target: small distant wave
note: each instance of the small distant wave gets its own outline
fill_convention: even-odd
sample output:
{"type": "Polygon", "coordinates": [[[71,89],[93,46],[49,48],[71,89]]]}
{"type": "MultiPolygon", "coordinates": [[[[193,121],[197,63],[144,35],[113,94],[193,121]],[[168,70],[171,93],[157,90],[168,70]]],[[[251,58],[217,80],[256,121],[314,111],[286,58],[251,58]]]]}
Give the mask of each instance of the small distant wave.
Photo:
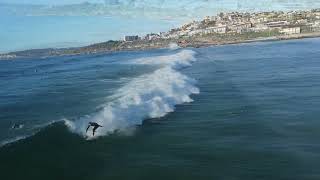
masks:
{"type": "Polygon", "coordinates": [[[116,100],[108,103],[98,112],[89,116],[86,116],[74,121],[69,120],[65,120],[65,124],[71,131],[79,134],[89,139],[93,138],[91,133],[86,134],[85,130],[89,122],[92,121],[96,122],[103,126],[96,133],[95,137],[103,136],[118,131],[126,133],[130,133],[135,126],[142,124],[143,120],[149,118],[157,118],[165,116],[166,114],[174,111],[176,105],[193,101],[190,97],[190,95],[199,93],[199,89],[195,86],[196,82],[195,80],[177,71],[182,67],[191,66],[191,63],[196,60],[194,59],[195,52],[190,50],[183,50],[179,52],[171,55],[143,58],[137,59],[129,62],[135,64],[160,65],[160,68],[149,74],[146,74],[131,80],[128,84],[117,90],[114,96],[116,100]]]}
{"type": "Polygon", "coordinates": [[[196,53],[194,51],[190,50],[183,50],[179,52],[171,55],[168,55],[161,56],[142,58],[133,60],[129,63],[139,64],[150,65],[161,65],[170,67],[176,70],[180,70],[179,69],[184,67],[191,66],[192,62],[196,61],[195,57],[194,57],[196,53]]]}
{"type": "Polygon", "coordinates": [[[0,147],[1,147],[14,142],[25,139],[31,136],[33,135],[31,135],[29,136],[20,136],[5,140],[0,142],[0,147]]]}
{"type": "Polygon", "coordinates": [[[182,48],[176,43],[170,43],[169,45],[169,49],[172,50],[176,50],[180,48],[182,48]]]}
{"type": "Polygon", "coordinates": [[[13,143],[17,141],[23,140],[35,135],[39,132],[44,128],[49,126],[55,123],[57,123],[62,121],[64,120],[60,120],[56,121],[50,121],[46,123],[34,125],[31,127],[30,128],[33,132],[34,133],[25,134],[27,135],[22,135],[0,141],[0,147],[5,146],[5,145],[13,143]]]}

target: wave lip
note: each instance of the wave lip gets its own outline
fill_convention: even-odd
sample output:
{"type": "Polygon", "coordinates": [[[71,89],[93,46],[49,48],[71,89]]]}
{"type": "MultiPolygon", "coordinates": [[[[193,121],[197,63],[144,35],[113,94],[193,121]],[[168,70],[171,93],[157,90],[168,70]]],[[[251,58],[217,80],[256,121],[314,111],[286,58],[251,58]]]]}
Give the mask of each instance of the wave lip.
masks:
{"type": "Polygon", "coordinates": [[[96,122],[103,126],[97,130],[95,137],[104,136],[117,130],[126,133],[134,126],[142,124],[143,120],[149,118],[157,118],[162,117],[169,113],[174,111],[176,105],[193,101],[190,97],[190,95],[199,93],[199,89],[195,85],[196,81],[179,72],[179,68],[191,65],[191,62],[195,61],[194,54],[196,53],[187,49],[172,55],[137,59],[131,63],[140,64],[151,64],[162,65],[159,69],[150,74],[146,74],[133,79],[127,84],[115,92],[114,96],[116,100],[108,103],[98,112],[89,116],[83,117],[75,121],[65,120],[65,123],[70,129],[72,131],[90,139],[93,138],[91,133],[86,134],[85,130],[89,122],[92,121],[96,122]]]}
{"type": "MultiPolygon", "coordinates": [[[[0,148],[8,144],[9,144],[22,140],[26,139],[35,135],[46,127],[47,127],[56,123],[63,121],[64,120],[58,120],[54,121],[50,121],[42,124],[33,125],[32,127],[28,127],[34,131],[32,133],[28,133],[23,135],[21,135],[11,138],[5,139],[1,141],[0,142],[0,148]]],[[[22,126],[24,126],[23,124],[22,126]]]]}
{"type": "Polygon", "coordinates": [[[168,55],[161,56],[142,58],[133,60],[131,63],[145,65],[159,65],[168,66],[173,68],[177,70],[184,67],[191,66],[192,62],[196,61],[195,57],[194,57],[196,53],[194,51],[190,50],[183,50],[179,52],[171,55],[168,55]]]}
{"type": "Polygon", "coordinates": [[[2,141],[0,143],[0,147],[2,147],[8,144],[10,144],[14,142],[22,140],[27,138],[30,136],[18,136],[16,137],[2,141]]]}
{"type": "Polygon", "coordinates": [[[176,50],[182,48],[176,43],[170,43],[168,47],[170,50],[176,50]]]}

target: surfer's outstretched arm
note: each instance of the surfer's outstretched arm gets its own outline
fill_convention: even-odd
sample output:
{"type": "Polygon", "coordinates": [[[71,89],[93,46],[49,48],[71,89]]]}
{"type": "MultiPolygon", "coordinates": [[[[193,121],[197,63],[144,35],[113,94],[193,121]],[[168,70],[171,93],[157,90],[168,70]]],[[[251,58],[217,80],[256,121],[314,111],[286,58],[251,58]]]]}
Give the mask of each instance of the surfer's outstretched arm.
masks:
{"type": "Polygon", "coordinates": [[[86,134],[87,132],[91,125],[88,125],[88,126],[86,130],[86,134]]]}

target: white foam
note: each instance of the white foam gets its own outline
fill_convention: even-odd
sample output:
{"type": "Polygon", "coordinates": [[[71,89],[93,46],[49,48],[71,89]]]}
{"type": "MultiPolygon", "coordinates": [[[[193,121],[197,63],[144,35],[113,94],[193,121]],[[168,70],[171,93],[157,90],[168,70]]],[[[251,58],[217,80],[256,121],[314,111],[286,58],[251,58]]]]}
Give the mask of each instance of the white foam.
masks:
{"type": "Polygon", "coordinates": [[[10,144],[17,141],[25,139],[31,136],[32,135],[28,136],[19,136],[9,139],[5,140],[0,142],[0,147],[4,146],[8,144],[10,144]]]}
{"type": "Polygon", "coordinates": [[[133,60],[131,63],[140,64],[158,65],[162,65],[169,66],[175,69],[179,69],[183,67],[190,66],[192,62],[193,62],[197,59],[194,58],[195,52],[191,50],[183,50],[179,52],[171,55],[168,55],[161,56],[142,58],[133,60]]]}
{"type": "Polygon", "coordinates": [[[193,102],[189,95],[199,93],[199,89],[195,85],[196,81],[179,72],[178,68],[191,65],[191,62],[195,60],[193,51],[184,50],[178,53],[170,55],[139,59],[132,61],[132,63],[143,64],[159,64],[164,65],[157,70],[150,74],[146,74],[133,79],[127,84],[121,88],[113,95],[116,100],[108,103],[98,112],[92,115],[80,118],[81,119],[75,121],[65,120],[65,124],[73,131],[89,139],[93,138],[91,131],[86,134],[85,129],[87,128],[88,122],[92,121],[104,126],[97,130],[95,137],[103,136],[118,130],[121,132],[129,132],[137,125],[142,124],[143,120],[149,118],[157,118],[165,116],[166,114],[174,111],[175,105],[189,102],[193,102]]]}
{"type": "Polygon", "coordinates": [[[182,48],[176,43],[170,43],[169,45],[169,49],[172,50],[176,50],[182,48]]]}

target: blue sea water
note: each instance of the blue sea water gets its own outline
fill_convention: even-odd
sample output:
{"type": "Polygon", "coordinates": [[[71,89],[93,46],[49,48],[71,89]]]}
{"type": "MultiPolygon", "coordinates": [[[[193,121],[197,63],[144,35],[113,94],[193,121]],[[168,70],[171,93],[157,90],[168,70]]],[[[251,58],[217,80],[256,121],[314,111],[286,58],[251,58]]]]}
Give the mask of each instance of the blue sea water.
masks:
{"type": "Polygon", "coordinates": [[[231,45],[192,49],[162,49],[146,51],[109,53],[105,54],[59,57],[40,59],[23,59],[12,61],[0,61],[0,141],[2,145],[0,149],[0,179],[149,179],[243,179],[248,180],[265,179],[316,180],[320,178],[319,164],[320,160],[319,132],[320,80],[320,38],[311,39],[231,45]],[[98,129],[96,136],[92,136],[92,131],[85,132],[88,121],[95,121],[105,126],[98,129]],[[19,129],[10,128],[15,123],[24,125],[19,129]]]}

